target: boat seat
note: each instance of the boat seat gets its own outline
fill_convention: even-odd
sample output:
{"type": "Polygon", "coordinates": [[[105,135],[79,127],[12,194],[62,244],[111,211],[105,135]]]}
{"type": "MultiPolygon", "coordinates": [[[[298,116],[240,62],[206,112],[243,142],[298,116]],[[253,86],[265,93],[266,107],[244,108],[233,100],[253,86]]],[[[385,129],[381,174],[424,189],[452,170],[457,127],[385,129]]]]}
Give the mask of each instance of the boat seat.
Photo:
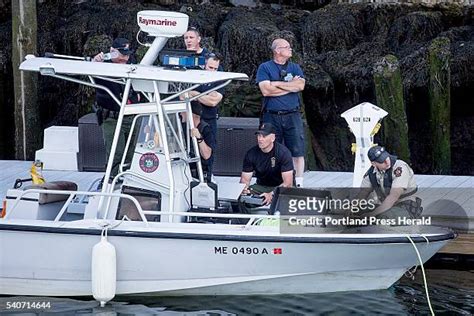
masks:
{"type": "MultiPolygon", "coordinates": [[[[32,189],[55,190],[73,191],[77,191],[78,187],[76,183],[69,181],[52,181],[50,182],[46,182],[42,184],[37,184],[26,186],[24,190],[32,189]]],[[[69,195],[65,194],[58,194],[40,193],[38,199],[38,204],[42,205],[62,201],[68,200],[69,195]]]]}

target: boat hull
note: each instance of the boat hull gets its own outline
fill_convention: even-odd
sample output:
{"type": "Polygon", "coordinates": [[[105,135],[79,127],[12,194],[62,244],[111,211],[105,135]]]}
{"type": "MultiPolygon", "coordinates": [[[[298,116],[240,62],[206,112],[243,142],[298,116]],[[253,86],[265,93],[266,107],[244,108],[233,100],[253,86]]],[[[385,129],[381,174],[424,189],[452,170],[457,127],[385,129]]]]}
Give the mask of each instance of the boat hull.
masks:
{"type": "MultiPolygon", "coordinates": [[[[192,234],[156,234],[127,231],[110,232],[108,240],[115,246],[117,254],[117,295],[244,295],[267,294],[308,293],[386,289],[399,279],[407,269],[418,264],[416,253],[410,242],[397,242],[393,239],[386,242],[337,238],[329,239],[323,236],[312,238],[266,238],[224,235],[203,235],[199,238],[192,234]]],[[[35,232],[35,228],[23,229],[4,229],[0,228],[0,294],[47,296],[78,296],[91,295],[91,262],[92,248],[99,240],[100,230],[86,229],[63,229],[53,228],[35,232]]],[[[442,240],[416,243],[424,262],[436,253],[453,236],[447,236],[442,240]]]]}

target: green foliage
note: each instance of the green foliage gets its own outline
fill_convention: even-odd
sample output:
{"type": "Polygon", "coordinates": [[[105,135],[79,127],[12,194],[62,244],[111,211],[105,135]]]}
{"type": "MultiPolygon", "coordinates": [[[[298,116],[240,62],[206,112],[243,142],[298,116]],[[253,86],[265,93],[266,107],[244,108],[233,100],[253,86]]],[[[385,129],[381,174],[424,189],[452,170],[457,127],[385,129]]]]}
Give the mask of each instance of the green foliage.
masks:
{"type": "Polygon", "coordinates": [[[234,83],[226,87],[223,101],[220,107],[220,116],[239,117],[258,117],[260,114],[262,98],[261,92],[256,85],[251,85],[247,83],[234,83]]]}

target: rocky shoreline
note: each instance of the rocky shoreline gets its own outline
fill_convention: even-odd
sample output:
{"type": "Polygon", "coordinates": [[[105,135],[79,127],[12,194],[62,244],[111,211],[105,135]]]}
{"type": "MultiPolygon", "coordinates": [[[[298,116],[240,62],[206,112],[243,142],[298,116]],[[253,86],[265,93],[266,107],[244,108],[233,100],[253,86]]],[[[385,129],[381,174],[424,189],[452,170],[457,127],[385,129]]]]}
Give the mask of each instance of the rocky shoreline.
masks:
{"type": "MultiPolygon", "coordinates": [[[[428,115],[429,109],[429,74],[428,49],[436,38],[448,38],[450,48],[451,174],[474,175],[474,112],[472,92],[474,85],[474,43],[473,6],[456,5],[370,4],[330,4],[312,11],[287,7],[263,6],[251,9],[220,4],[208,4],[160,7],[151,1],[136,3],[110,1],[100,4],[90,1],[65,2],[61,1],[38,2],[38,55],[48,51],[73,55],[90,55],[107,48],[112,37],[123,36],[134,39],[137,31],[135,12],[146,9],[182,10],[190,16],[190,24],[199,28],[203,33],[205,46],[223,53],[226,70],[247,73],[251,79],[250,83],[234,85],[227,89],[221,113],[230,116],[257,116],[262,101],[254,81],[256,69],[260,63],[270,57],[269,45],[275,37],[282,36],[289,40],[295,49],[295,60],[302,64],[307,80],[307,86],[302,96],[305,107],[305,115],[312,134],[310,142],[318,170],[351,170],[353,162],[349,146],[354,140],[340,114],[351,107],[365,101],[377,104],[373,68],[389,53],[397,58],[402,80],[403,97],[408,125],[408,139],[411,161],[416,173],[437,173],[432,164],[432,147],[428,115]]],[[[76,125],[79,117],[90,111],[93,90],[51,78],[40,77],[38,97],[43,128],[50,125],[76,125]]],[[[8,4],[0,2],[0,38],[4,44],[0,49],[0,114],[2,127],[0,137],[0,159],[12,158],[13,112],[13,81],[11,59],[11,17],[8,12],[8,4]]],[[[171,48],[183,48],[181,39],[172,39],[167,45],[171,48]]]]}

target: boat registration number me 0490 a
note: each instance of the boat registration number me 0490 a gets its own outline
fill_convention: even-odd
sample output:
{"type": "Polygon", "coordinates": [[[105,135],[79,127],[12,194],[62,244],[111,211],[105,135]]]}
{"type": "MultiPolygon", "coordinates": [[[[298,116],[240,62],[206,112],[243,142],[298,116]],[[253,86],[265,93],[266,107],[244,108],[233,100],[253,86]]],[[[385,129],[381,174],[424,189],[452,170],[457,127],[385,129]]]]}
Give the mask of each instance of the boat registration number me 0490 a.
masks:
{"type": "Polygon", "coordinates": [[[282,253],[282,248],[278,248],[268,249],[264,247],[261,248],[257,247],[239,247],[215,246],[214,248],[214,252],[215,254],[224,255],[263,255],[274,254],[281,255],[282,253]]]}

